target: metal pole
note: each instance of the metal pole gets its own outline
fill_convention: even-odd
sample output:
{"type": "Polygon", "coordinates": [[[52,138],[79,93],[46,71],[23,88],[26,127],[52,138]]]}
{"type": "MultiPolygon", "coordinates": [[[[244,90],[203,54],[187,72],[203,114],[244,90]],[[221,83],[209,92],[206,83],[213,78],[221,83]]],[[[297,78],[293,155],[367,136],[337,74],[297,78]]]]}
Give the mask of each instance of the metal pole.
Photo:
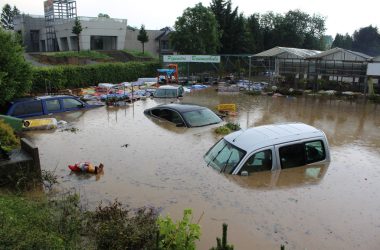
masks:
{"type": "Polygon", "coordinates": [[[251,80],[251,60],[252,56],[248,56],[249,58],[249,90],[251,90],[251,83],[252,85],[251,80]]]}

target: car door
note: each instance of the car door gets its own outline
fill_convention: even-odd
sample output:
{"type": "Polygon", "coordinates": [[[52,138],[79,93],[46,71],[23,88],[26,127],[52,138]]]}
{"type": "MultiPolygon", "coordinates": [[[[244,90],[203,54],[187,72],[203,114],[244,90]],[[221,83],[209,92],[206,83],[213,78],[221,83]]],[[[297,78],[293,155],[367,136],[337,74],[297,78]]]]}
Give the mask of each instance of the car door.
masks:
{"type": "Polygon", "coordinates": [[[63,112],[63,109],[60,101],[59,98],[51,98],[53,99],[49,99],[43,100],[44,112],[44,114],[49,115],[56,113],[63,112]]]}
{"type": "Polygon", "coordinates": [[[244,171],[249,175],[252,173],[256,172],[276,170],[277,168],[277,161],[275,151],[273,146],[269,146],[271,147],[267,147],[259,149],[253,152],[246,156],[245,157],[239,165],[234,171],[233,174],[237,174],[241,175],[244,171]]]}
{"type": "Polygon", "coordinates": [[[8,115],[20,118],[30,117],[35,116],[39,116],[43,115],[43,109],[42,105],[41,100],[32,100],[34,101],[29,101],[16,103],[11,107],[8,113],[8,115]]]}
{"type": "Polygon", "coordinates": [[[63,108],[64,111],[70,111],[77,110],[85,108],[85,104],[82,102],[74,98],[69,97],[67,98],[62,98],[61,101],[63,108]]]}
{"type": "Polygon", "coordinates": [[[281,169],[291,168],[300,166],[317,164],[326,161],[329,157],[327,150],[327,146],[323,138],[310,138],[310,139],[281,144],[275,146],[277,156],[277,160],[281,169]]]}

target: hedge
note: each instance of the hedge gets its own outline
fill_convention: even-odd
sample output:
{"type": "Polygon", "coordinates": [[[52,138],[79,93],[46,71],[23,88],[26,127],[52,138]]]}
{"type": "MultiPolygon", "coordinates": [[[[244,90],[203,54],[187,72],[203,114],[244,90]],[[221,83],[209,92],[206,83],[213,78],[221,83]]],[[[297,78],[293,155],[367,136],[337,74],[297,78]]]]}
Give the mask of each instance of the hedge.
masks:
{"type": "Polygon", "coordinates": [[[156,76],[156,69],[160,67],[158,62],[129,62],[127,63],[107,63],[79,66],[73,66],[71,65],[67,66],[45,67],[36,67],[33,69],[32,92],[37,93],[45,92],[47,88],[53,90],[57,90],[61,89],[86,87],[96,85],[99,83],[117,83],[136,80],[140,77],[156,76]]]}

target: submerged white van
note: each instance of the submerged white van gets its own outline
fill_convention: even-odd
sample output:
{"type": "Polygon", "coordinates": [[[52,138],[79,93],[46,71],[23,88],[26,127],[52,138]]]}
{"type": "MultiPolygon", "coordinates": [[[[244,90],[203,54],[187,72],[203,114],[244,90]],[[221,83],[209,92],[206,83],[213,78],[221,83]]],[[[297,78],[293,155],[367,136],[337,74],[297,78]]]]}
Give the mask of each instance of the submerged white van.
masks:
{"type": "Polygon", "coordinates": [[[308,165],[327,163],[330,161],[330,155],[328,142],[326,136],[322,131],[311,126],[301,123],[287,123],[281,124],[265,125],[238,131],[230,134],[226,136],[218,142],[205,154],[204,158],[208,166],[210,166],[224,173],[239,175],[248,175],[254,172],[284,169],[308,165]]]}

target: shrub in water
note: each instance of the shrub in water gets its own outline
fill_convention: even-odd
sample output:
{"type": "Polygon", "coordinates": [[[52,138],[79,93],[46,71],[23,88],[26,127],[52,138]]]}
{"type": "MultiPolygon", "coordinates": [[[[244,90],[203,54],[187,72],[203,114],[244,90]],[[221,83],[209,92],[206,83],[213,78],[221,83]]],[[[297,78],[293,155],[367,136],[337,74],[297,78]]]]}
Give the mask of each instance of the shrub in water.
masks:
{"type": "Polygon", "coordinates": [[[166,218],[160,217],[158,218],[159,234],[158,246],[156,247],[159,249],[166,249],[187,250],[191,250],[196,249],[195,241],[199,239],[201,234],[200,227],[198,224],[191,223],[191,217],[192,213],[191,209],[185,209],[183,219],[175,224],[169,216],[165,217],[166,218]]]}

